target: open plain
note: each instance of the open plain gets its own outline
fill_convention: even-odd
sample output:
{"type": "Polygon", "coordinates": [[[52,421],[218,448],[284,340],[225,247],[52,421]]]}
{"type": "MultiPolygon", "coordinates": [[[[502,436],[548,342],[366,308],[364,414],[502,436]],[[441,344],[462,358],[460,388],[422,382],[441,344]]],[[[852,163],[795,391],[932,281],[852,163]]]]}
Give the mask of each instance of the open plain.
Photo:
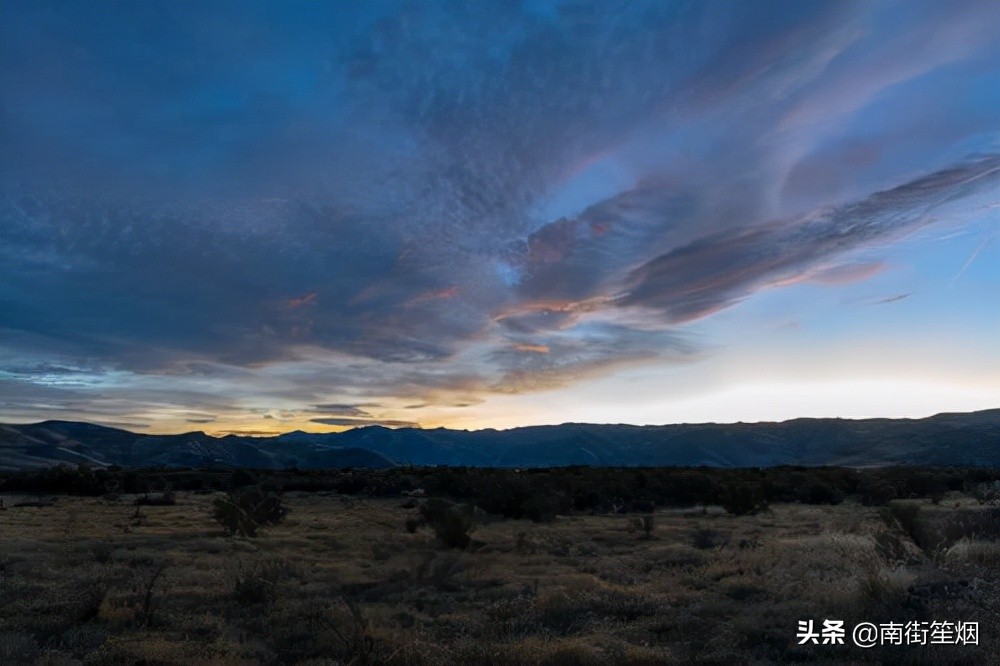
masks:
{"type": "Polygon", "coordinates": [[[754,515],[732,516],[718,507],[658,508],[647,521],[635,515],[570,513],[544,523],[480,515],[467,549],[446,549],[430,529],[413,525],[419,503],[412,498],[380,498],[324,492],[288,492],[282,499],[290,511],[286,519],[251,538],[229,537],[211,517],[214,493],[177,492],[174,505],[137,507],[131,494],[113,498],[4,496],[6,510],[0,513],[2,584],[0,599],[0,661],[6,664],[453,664],[573,664],[764,663],[786,661],[986,664],[1000,661],[1000,543],[986,526],[999,525],[998,508],[955,492],[937,500],[896,500],[883,507],[864,506],[851,499],[836,505],[775,504],[754,515]],[[979,645],[888,645],[865,650],[847,645],[797,644],[797,622],[826,619],[877,623],[922,620],[979,622],[979,645]],[[968,534],[955,533],[955,525],[969,525],[968,534]]]}

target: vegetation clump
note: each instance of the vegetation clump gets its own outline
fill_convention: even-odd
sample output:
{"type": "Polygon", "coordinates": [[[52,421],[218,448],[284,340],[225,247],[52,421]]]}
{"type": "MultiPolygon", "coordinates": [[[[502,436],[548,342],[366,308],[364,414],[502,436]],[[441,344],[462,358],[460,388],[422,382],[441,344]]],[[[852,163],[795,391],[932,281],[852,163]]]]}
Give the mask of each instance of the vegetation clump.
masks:
{"type": "Polygon", "coordinates": [[[235,570],[233,576],[232,599],[243,608],[252,607],[259,604],[272,604],[277,597],[279,584],[283,581],[293,578],[295,574],[293,567],[284,559],[269,559],[241,562],[235,570]]]}
{"type": "Polygon", "coordinates": [[[768,508],[768,500],[764,489],[761,485],[750,482],[733,482],[721,498],[721,505],[727,513],[738,516],[757,514],[768,508]]]}
{"type": "Polygon", "coordinates": [[[267,490],[261,485],[233,489],[223,497],[216,498],[213,503],[213,517],[229,534],[247,537],[255,537],[260,528],[278,524],[287,516],[289,509],[282,503],[282,499],[277,493],[267,490]]]}
{"type": "Polygon", "coordinates": [[[455,504],[440,498],[432,498],[427,500],[420,505],[420,513],[424,523],[432,528],[436,537],[448,548],[467,548],[471,542],[469,534],[475,526],[474,506],[466,504],[455,504]]]}

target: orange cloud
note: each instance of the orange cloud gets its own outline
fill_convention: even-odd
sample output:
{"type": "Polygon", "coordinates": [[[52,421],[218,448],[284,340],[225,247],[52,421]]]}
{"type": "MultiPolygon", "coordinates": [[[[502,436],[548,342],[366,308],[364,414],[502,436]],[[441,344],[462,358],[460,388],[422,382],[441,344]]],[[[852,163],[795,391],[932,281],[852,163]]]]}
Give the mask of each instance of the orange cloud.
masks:
{"type": "Polygon", "coordinates": [[[831,286],[837,286],[850,284],[867,280],[883,271],[886,267],[885,262],[879,262],[851,263],[832,266],[816,270],[809,270],[771,282],[771,286],[780,287],[795,285],[809,282],[831,286]]]}
{"type": "Polygon", "coordinates": [[[295,308],[314,303],[318,296],[318,292],[313,292],[298,298],[294,298],[289,301],[288,302],[289,307],[295,308]]]}
{"type": "Polygon", "coordinates": [[[450,299],[456,297],[460,292],[459,286],[453,286],[442,290],[424,292],[414,297],[407,301],[406,305],[409,306],[428,301],[450,299]]]}
{"type": "Polygon", "coordinates": [[[548,299],[524,302],[492,313],[492,319],[498,323],[509,318],[537,313],[550,314],[559,314],[577,316],[607,308],[614,302],[614,297],[599,296],[579,301],[548,299]]]}
{"type": "Polygon", "coordinates": [[[514,348],[518,351],[536,353],[542,353],[544,354],[549,353],[550,349],[547,345],[535,344],[525,344],[515,344],[514,348]]]}
{"type": "Polygon", "coordinates": [[[875,262],[855,263],[834,266],[814,273],[809,277],[812,281],[830,285],[842,285],[867,280],[886,269],[886,264],[880,260],[875,262]]]}

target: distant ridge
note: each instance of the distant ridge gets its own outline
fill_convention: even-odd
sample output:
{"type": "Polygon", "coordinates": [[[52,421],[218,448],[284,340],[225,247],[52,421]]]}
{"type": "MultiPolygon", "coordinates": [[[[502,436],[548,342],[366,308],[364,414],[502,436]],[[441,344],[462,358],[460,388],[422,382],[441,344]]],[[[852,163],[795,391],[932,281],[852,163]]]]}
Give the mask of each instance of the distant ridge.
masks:
{"type": "Polygon", "coordinates": [[[645,426],[568,423],[560,425],[519,427],[507,430],[394,429],[372,426],[335,433],[309,433],[297,431],[271,437],[226,436],[214,437],[199,431],[173,435],[148,435],[82,422],[50,421],[26,425],[0,424],[0,471],[85,463],[96,466],[149,467],[153,466],[278,468],[387,467],[398,465],[428,465],[522,467],[581,465],[610,466],[686,466],[751,467],[785,465],[822,466],[926,465],[1000,467],[1000,408],[967,413],[944,413],[921,419],[877,419],[801,418],[782,422],[645,426]]]}

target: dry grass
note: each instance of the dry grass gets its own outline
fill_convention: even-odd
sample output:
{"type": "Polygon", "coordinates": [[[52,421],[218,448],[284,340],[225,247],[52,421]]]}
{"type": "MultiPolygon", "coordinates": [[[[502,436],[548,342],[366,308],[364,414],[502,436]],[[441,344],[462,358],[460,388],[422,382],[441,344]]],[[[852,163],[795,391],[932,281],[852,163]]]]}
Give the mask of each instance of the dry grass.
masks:
{"type": "Polygon", "coordinates": [[[983,541],[968,539],[962,539],[949,548],[943,555],[945,563],[966,564],[975,564],[1000,570],[1000,542],[994,541],[983,541]]]}
{"type": "Polygon", "coordinates": [[[502,519],[477,527],[471,550],[444,550],[427,529],[408,534],[403,523],[417,514],[394,500],[365,500],[326,493],[288,495],[289,518],[252,540],[226,537],[210,517],[211,495],[179,494],[176,505],[143,507],[140,517],[127,502],[62,497],[52,507],[17,507],[1,512],[0,663],[168,664],[339,663],[444,664],[585,664],[768,663],[784,661],[1000,662],[996,641],[1000,634],[1000,550],[996,541],[962,539],[930,559],[885,512],[849,503],[836,506],[777,505],[761,515],[737,517],[711,512],[661,511],[648,535],[625,516],[568,516],[547,524],[502,519]],[[796,621],[826,618],[876,621],[923,619],[979,621],[982,645],[869,651],[846,646],[797,646],[796,621]]]}

